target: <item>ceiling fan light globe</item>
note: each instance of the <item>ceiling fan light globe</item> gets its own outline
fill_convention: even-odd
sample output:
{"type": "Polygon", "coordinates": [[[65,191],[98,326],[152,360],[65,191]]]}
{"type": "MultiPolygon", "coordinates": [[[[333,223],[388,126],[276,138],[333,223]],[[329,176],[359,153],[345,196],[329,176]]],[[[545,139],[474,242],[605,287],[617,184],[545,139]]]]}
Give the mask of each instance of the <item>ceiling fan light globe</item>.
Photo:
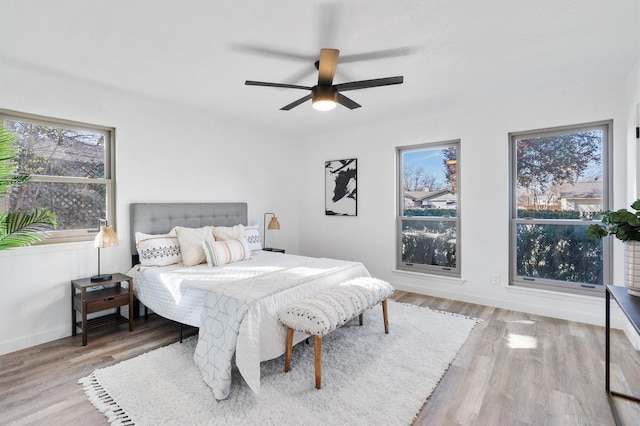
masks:
{"type": "Polygon", "coordinates": [[[312,104],[313,108],[319,111],[328,111],[334,109],[336,106],[336,102],[332,100],[326,100],[320,99],[322,100],[314,100],[312,104]]]}

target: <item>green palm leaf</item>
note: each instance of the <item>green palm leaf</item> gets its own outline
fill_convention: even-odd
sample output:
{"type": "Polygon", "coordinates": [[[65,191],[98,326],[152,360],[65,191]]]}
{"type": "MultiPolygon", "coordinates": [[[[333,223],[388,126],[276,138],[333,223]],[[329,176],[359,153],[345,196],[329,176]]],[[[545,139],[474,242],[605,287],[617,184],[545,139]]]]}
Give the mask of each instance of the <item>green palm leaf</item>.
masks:
{"type": "MultiPolygon", "coordinates": [[[[47,231],[57,226],[55,213],[47,208],[41,208],[28,212],[0,212],[0,250],[31,245],[48,237],[47,231]]],[[[10,186],[28,181],[31,176],[21,175],[14,175],[16,168],[14,160],[18,154],[17,148],[14,144],[15,135],[9,131],[0,123],[0,199],[5,197],[10,186]]]]}
{"type": "Polygon", "coordinates": [[[0,213],[0,250],[23,246],[29,246],[48,237],[46,232],[56,226],[56,215],[48,209],[43,208],[28,212],[18,212],[0,213]]]}

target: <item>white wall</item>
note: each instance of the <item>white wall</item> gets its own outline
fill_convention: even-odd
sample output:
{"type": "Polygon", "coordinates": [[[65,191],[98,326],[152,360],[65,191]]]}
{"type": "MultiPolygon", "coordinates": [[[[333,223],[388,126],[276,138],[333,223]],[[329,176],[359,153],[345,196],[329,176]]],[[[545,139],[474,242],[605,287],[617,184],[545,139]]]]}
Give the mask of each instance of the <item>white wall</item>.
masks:
{"type": "MultiPolygon", "coordinates": [[[[543,291],[508,287],[508,132],[519,131],[614,118],[614,205],[625,206],[637,191],[637,161],[626,161],[630,153],[638,154],[628,137],[635,106],[640,99],[638,65],[619,86],[589,87],[503,99],[463,100],[437,109],[416,105],[400,120],[340,130],[334,134],[310,135],[304,144],[287,140],[286,135],[268,135],[225,119],[224,112],[207,113],[156,99],[143,98],[32,69],[0,62],[0,108],[2,108],[116,127],[117,136],[117,230],[122,240],[120,247],[102,251],[102,271],[128,271],[130,259],[128,249],[128,205],[135,201],[248,201],[250,223],[262,223],[263,211],[277,212],[283,230],[269,233],[269,245],[287,248],[287,252],[363,261],[373,275],[388,280],[399,289],[602,325],[604,304],[601,298],[556,294],[543,291]],[[395,146],[441,141],[461,138],[461,229],[462,280],[456,280],[395,272],[395,146]],[[324,215],[324,161],[358,157],[358,217],[328,217],[324,215]],[[491,285],[491,275],[500,274],[502,286],[491,285]],[[298,163],[296,179],[290,177],[291,165],[298,163]],[[495,198],[489,209],[487,195],[495,198]]],[[[70,335],[70,308],[70,280],[96,273],[96,252],[89,242],[63,245],[32,247],[0,252],[0,354],[70,335]]],[[[614,282],[622,282],[621,247],[616,246],[614,282]]]]}
{"type": "MultiPolygon", "coordinates": [[[[620,207],[628,207],[631,203],[640,197],[638,190],[640,186],[640,175],[638,167],[638,163],[640,160],[640,150],[638,150],[638,141],[636,138],[636,129],[640,124],[640,58],[627,76],[625,87],[625,102],[627,141],[627,173],[628,177],[627,196],[627,200],[626,204],[620,207]]],[[[623,329],[635,348],[640,350],[640,337],[630,323],[625,320],[623,329]]]]}
{"type": "MultiPolygon", "coordinates": [[[[146,99],[53,74],[3,62],[0,66],[0,108],[116,127],[116,158],[117,201],[116,226],[121,242],[120,247],[102,250],[102,272],[127,272],[130,266],[128,213],[130,202],[160,201],[211,202],[243,201],[249,203],[249,222],[262,225],[264,211],[276,212],[282,225],[281,231],[269,233],[270,245],[281,247],[295,253],[298,249],[297,231],[299,218],[298,205],[292,197],[297,191],[296,180],[287,175],[294,154],[282,135],[266,135],[239,124],[230,123],[220,114],[206,113],[155,99],[146,99]]],[[[97,252],[90,243],[70,244],[30,247],[0,252],[0,354],[70,335],[71,329],[70,301],[71,297],[70,280],[96,274],[97,252]]]]}
{"type": "MultiPolygon", "coordinates": [[[[627,204],[627,138],[629,124],[624,99],[624,84],[617,86],[588,87],[502,99],[462,100],[457,105],[435,110],[418,106],[403,119],[387,123],[371,123],[366,128],[348,129],[307,142],[302,170],[306,172],[310,187],[302,204],[302,216],[313,225],[301,228],[300,253],[317,256],[332,256],[363,261],[373,275],[389,281],[397,288],[430,295],[596,324],[604,323],[603,298],[560,294],[541,290],[507,287],[509,267],[509,207],[508,133],[536,129],[610,119],[614,119],[614,204],[621,207],[627,204]],[[395,233],[396,168],[395,147],[428,142],[446,141],[460,138],[461,220],[461,242],[462,279],[449,279],[395,271],[395,233]],[[323,210],[324,177],[322,171],[323,161],[354,157],[358,159],[358,217],[325,217],[323,210]],[[492,285],[492,274],[499,274],[501,285],[492,285]]],[[[615,246],[614,282],[622,283],[622,246],[615,246]]]]}

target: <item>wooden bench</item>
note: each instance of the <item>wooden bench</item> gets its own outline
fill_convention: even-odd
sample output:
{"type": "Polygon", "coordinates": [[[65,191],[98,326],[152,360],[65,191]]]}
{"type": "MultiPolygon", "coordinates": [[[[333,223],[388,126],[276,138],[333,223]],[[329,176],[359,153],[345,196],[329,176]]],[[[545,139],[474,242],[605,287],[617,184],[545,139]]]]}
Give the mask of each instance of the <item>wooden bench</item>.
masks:
{"type": "Polygon", "coordinates": [[[382,308],[385,333],[389,334],[387,306],[387,299],[393,292],[393,287],[387,282],[375,278],[363,277],[347,281],[335,287],[320,292],[310,297],[292,304],[278,313],[279,321],[287,327],[287,331],[285,355],[285,373],[290,370],[294,330],[315,336],[314,346],[315,360],[315,380],[317,390],[321,388],[322,337],[328,334],[357,316],[359,316],[359,324],[363,325],[363,312],[381,302],[382,308]]]}

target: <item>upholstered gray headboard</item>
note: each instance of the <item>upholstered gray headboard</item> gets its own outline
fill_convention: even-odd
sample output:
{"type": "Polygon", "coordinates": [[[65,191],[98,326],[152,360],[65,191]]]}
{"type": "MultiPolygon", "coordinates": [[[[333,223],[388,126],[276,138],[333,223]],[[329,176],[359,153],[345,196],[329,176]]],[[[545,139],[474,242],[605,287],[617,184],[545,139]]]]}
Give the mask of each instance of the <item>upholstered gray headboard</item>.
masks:
{"type": "Polygon", "coordinates": [[[174,226],[193,227],[199,227],[208,225],[217,226],[231,226],[239,224],[247,225],[247,203],[131,203],[130,208],[130,246],[132,256],[137,256],[135,233],[140,232],[151,234],[159,234],[168,233],[174,226]]]}

